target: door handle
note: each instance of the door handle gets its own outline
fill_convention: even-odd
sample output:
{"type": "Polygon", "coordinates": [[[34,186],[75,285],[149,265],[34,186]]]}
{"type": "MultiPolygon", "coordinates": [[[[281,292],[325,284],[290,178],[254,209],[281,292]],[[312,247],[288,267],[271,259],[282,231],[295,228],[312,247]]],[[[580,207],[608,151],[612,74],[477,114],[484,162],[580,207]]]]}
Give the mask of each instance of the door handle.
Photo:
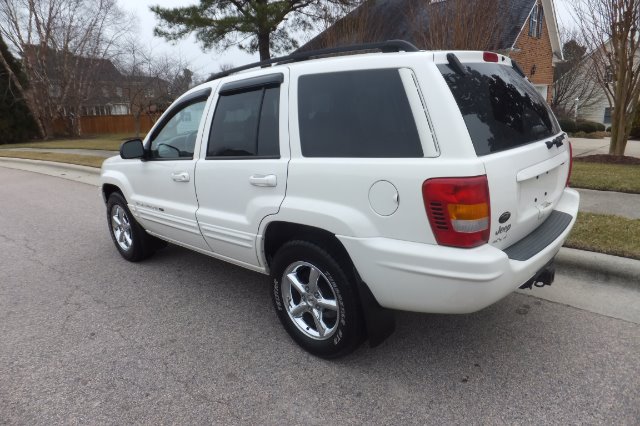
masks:
{"type": "Polygon", "coordinates": [[[189,182],[190,178],[190,177],[189,173],[185,172],[175,172],[171,174],[171,177],[174,181],[179,182],[189,182]]]}
{"type": "Polygon", "coordinates": [[[249,183],[254,186],[261,187],[273,187],[277,186],[277,180],[276,175],[270,174],[272,175],[259,175],[255,174],[257,175],[252,175],[249,179],[249,183]]]}

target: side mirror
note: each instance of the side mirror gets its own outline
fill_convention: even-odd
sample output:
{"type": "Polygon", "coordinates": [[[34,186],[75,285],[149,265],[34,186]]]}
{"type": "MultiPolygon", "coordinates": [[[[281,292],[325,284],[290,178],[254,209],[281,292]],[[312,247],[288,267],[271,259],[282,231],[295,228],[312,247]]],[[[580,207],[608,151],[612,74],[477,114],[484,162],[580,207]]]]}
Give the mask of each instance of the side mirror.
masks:
{"type": "Polygon", "coordinates": [[[120,148],[120,154],[121,158],[126,159],[140,159],[144,158],[145,154],[143,144],[141,139],[134,139],[123,142],[120,148]]]}

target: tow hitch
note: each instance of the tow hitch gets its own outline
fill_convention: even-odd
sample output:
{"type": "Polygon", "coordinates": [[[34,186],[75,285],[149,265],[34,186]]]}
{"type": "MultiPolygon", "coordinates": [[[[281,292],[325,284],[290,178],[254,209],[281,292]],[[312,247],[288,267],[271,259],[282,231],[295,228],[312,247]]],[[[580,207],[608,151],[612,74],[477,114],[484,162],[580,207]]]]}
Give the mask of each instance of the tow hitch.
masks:
{"type": "Polygon", "coordinates": [[[539,288],[547,285],[551,285],[554,280],[555,276],[555,267],[552,260],[540,270],[529,280],[519,287],[521,289],[530,289],[534,286],[539,288]]]}

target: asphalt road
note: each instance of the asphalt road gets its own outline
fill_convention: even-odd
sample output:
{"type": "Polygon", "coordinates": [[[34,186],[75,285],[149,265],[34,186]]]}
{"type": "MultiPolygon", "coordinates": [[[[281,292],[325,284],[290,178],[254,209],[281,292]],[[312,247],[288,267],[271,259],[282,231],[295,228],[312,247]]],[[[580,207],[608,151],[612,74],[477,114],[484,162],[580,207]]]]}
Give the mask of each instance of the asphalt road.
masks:
{"type": "Polygon", "coordinates": [[[28,172],[0,168],[0,423],[13,424],[88,423],[92,424],[167,423],[367,424],[500,423],[514,424],[571,423],[638,424],[640,416],[640,325],[516,293],[479,313],[462,316],[398,314],[398,331],[379,348],[363,347],[347,358],[331,362],[317,359],[298,349],[281,327],[270,304],[266,277],[172,246],[145,262],[133,265],[121,259],[108,236],[103,204],[94,186],[28,172]]]}

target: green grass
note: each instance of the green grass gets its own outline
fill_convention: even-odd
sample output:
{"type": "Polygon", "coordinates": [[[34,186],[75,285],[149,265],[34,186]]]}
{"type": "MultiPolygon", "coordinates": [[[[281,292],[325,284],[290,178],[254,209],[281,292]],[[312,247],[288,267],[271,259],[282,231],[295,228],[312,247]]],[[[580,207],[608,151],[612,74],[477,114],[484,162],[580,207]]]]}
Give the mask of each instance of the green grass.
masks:
{"type": "Polygon", "coordinates": [[[640,259],[640,219],[627,219],[619,216],[588,213],[584,213],[580,212],[575,225],[565,245],[567,247],[584,250],[637,259],[640,259]]]}
{"type": "Polygon", "coordinates": [[[25,148],[62,149],[86,149],[109,150],[118,151],[122,142],[125,140],[134,138],[133,136],[124,134],[117,134],[113,135],[98,135],[94,137],[73,139],[64,139],[36,142],[0,145],[0,149],[25,148]]]}
{"type": "Polygon", "coordinates": [[[0,157],[6,157],[28,159],[49,161],[79,165],[100,168],[105,158],[95,156],[71,154],[60,153],[40,152],[26,152],[20,151],[0,150],[0,157]]]}
{"type": "Polygon", "coordinates": [[[580,188],[631,193],[640,193],[640,165],[611,164],[580,162],[574,162],[571,178],[571,187],[580,188]]]}

